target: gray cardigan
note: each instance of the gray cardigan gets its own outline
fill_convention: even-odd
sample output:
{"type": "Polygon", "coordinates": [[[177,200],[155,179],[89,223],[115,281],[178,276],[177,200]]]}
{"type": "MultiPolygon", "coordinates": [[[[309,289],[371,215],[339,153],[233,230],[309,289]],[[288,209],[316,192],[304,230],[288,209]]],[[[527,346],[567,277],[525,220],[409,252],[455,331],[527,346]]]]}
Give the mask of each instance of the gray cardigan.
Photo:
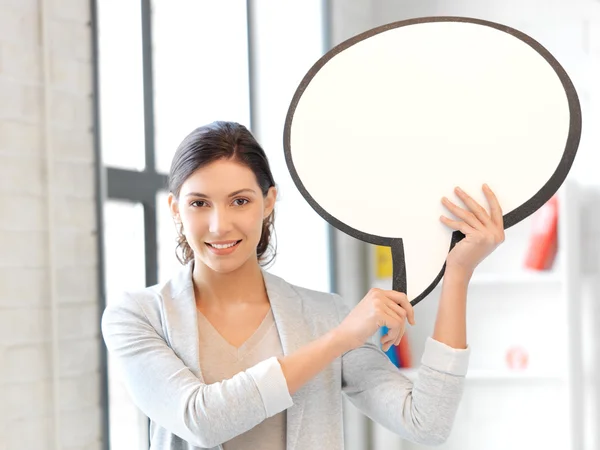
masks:
{"type": "MultiPolygon", "coordinates": [[[[191,275],[193,263],[189,263],[169,282],[124,295],[109,304],[102,316],[102,332],[108,351],[122,373],[126,387],[137,407],[150,418],[151,450],[219,449],[223,443],[255,426],[266,418],[287,409],[287,450],[324,449],[343,450],[342,392],[369,417],[408,440],[431,445],[443,443],[449,435],[462,394],[470,350],[453,349],[428,337],[416,382],[410,382],[375,344],[369,343],[338,358],[290,397],[280,365],[274,356],[227,380],[207,385],[203,383],[198,352],[198,325],[191,275]]],[[[288,355],[338,325],[350,310],[339,296],[296,287],[269,273],[262,272],[284,353],[288,355]]]]}

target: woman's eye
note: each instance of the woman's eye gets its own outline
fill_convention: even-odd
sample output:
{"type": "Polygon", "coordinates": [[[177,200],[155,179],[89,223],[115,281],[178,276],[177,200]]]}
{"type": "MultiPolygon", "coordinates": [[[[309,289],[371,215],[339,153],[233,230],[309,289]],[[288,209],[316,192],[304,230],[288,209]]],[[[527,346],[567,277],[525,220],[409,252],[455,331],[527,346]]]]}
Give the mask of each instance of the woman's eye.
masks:
{"type": "Polygon", "coordinates": [[[233,203],[237,206],[242,206],[250,202],[246,199],[240,198],[239,199],[235,199],[233,203]]]}
{"type": "Polygon", "coordinates": [[[194,207],[202,207],[206,206],[206,202],[204,201],[199,200],[192,202],[190,205],[194,207]]]}

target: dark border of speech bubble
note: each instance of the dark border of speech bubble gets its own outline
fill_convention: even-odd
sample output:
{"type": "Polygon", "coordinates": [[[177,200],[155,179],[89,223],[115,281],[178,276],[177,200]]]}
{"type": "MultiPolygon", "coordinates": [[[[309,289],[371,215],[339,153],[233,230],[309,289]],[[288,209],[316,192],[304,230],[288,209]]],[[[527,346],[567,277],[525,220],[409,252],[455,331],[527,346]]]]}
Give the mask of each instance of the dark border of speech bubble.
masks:
{"type": "MultiPolygon", "coordinates": [[[[294,113],[304,91],[321,68],[336,55],[357,43],[383,32],[400,27],[422,23],[443,22],[464,22],[491,27],[507,33],[521,40],[530,46],[546,60],[559,77],[567,95],[570,113],[569,131],[564,153],[556,170],[543,187],[532,197],[520,206],[504,215],[504,228],[507,229],[528,217],[545,204],[558,190],[566,178],[576,155],[580,139],[582,122],[580,104],[574,85],[564,69],[548,50],[535,40],[522,32],[510,27],[485,20],[465,17],[438,16],[434,17],[425,17],[399,21],[377,27],[357,35],[332,48],[313,65],[304,77],[296,90],[287,113],[284,130],[284,149],[286,164],[293,180],[300,192],[314,210],[330,224],[349,235],[367,243],[391,247],[393,263],[393,289],[402,292],[406,292],[407,284],[403,242],[401,238],[384,237],[362,232],[342,222],[331,215],[317,203],[304,186],[293,164],[290,141],[294,113]]],[[[415,305],[432,292],[444,275],[445,263],[434,281],[420,294],[412,300],[410,304],[415,305]]],[[[456,230],[452,235],[449,251],[465,236],[456,230]]]]}

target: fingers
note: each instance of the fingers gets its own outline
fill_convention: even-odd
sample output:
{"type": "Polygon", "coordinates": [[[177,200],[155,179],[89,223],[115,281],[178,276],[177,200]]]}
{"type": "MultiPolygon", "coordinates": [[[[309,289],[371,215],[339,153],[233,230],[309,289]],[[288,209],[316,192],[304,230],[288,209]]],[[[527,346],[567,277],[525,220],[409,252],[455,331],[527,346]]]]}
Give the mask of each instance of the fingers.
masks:
{"type": "Polygon", "coordinates": [[[386,352],[392,345],[397,346],[399,345],[401,340],[404,335],[405,330],[403,326],[402,328],[398,330],[394,333],[392,333],[392,330],[382,337],[380,341],[381,341],[382,349],[386,352]]]}
{"type": "Polygon", "coordinates": [[[503,213],[499,201],[494,193],[487,184],[484,184],[483,189],[484,194],[490,206],[491,219],[494,224],[501,229],[504,230],[503,213]]]}
{"type": "Polygon", "coordinates": [[[479,222],[485,226],[489,226],[492,221],[486,210],[477,202],[474,199],[461,189],[458,186],[455,190],[457,195],[461,200],[469,209],[479,221],[479,222]]]}
{"type": "Polygon", "coordinates": [[[406,319],[404,314],[400,315],[391,309],[389,308],[383,308],[381,313],[384,317],[381,321],[384,322],[384,326],[388,328],[388,332],[381,338],[386,340],[393,335],[393,339],[389,339],[394,341],[396,337],[396,331],[404,327],[406,319]]]}
{"type": "Polygon", "coordinates": [[[466,223],[462,221],[453,220],[445,216],[440,216],[440,220],[451,229],[461,231],[465,236],[475,232],[475,229],[470,226],[466,223]]]}
{"type": "Polygon", "coordinates": [[[393,342],[389,342],[385,343],[382,343],[382,349],[385,353],[386,352],[390,349],[393,344],[393,342]]]}
{"type": "Polygon", "coordinates": [[[405,316],[408,320],[411,325],[415,325],[414,309],[407,297],[406,294],[392,290],[381,290],[382,294],[392,302],[387,303],[387,306],[393,308],[398,314],[402,314],[401,311],[405,311],[405,316]]]}
{"type": "MultiPolygon", "coordinates": [[[[404,334],[406,327],[407,314],[406,310],[399,305],[395,303],[390,303],[388,307],[390,309],[390,313],[400,318],[400,326],[396,329],[395,338],[390,340],[392,345],[398,345],[404,334]]],[[[413,316],[411,325],[414,325],[414,318],[413,316]]]]}
{"type": "Polygon", "coordinates": [[[404,335],[404,333],[403,333],[399,334],[399,335],[397,339],[394,343],[395,346],[398,346],[400,344],[401,340],[404,335]]]}
{"type": "Polygon", "coordinates": [[[454,203],[446,197],[443,197],[442,200],[443,205],[455,216],[461,219],[472,228],[477,229],[482,229],[483,225],[473,212],[468,211],[460,207],[454,203]]]}
{"type": "Polygon", "coordinates": [[[390,330],[386,335],[381,338],[381,345],[383,350],[386,351],[393,345],[398,345],[400,341],[404,334],[404,327],[394,331],[390,330]]]}
{"type": "Polygon", "coordinates": [[[390,344],[390,345],[398,340],[398,336],[402,335],[405,327],[406,319],[406,312],[401,307],[394,303],[390,303],[392,307],[386,305],[382,305],[379,313],[381,316],[380,323],[384,323],[384,325],[388,330],[380,339],[382,345],[390,344]],[[393,308],[396,307],[399,311],[393,308]]]}
{"type": "Polygon", "coordinates": [[[399,327],[392,329],[387,333],[386,338],[384,342],[388,342],[392,345],[398,345],[404,333],[405,327],[406,327],[407,313],[402,307],[395,303],[389,302],[388,308],[389,314],[399,319],[399,327]]]}
{"type": "Polygon", "coordinates": [[[444,197],[441,202],[457,217],[462,219],[462,221],[450,219],[444,215],[440,216],[440,220],[451,229],[460,231],[465,235],[473,234],[477,231],[484,233],[486,241],[497,245],[503,242],[505,237],[503,218],[503,213],[498,200],[487,184],[484,184],[482,188],[490,207],[490,214],[471,197],[459,188],[456,188],[456,192],[463,202],[469,207],[470,211],[466,211],[453,203],[444,197]]]}
{"type": "MultiPolygon", "coordinates": [[[[409,312],[398,304],[388,299],[388,303],[384,306],[384,310],[388,317],[386,320],[389,331],[383,336],[381,340],[383,348],[386,352],[392,345],[398,345],[404,333],[409,312]]],[[[414,326],[414,314],[411,307],[411,317],[410,321],[414,326]]]]}
{"type": "Polygon", "coordinates": [[[405,324],[403,324],[403,326],[401,329],[398,333],[396,338],[392,344],[396,346],[399,345],[400,341],[402,338],[405,332],[405,324]]]}
{"type": "Polygon", "coordinates": [[[393,334],[389,333],[382,337],[380,340],[381,345],[383,350],[386,351],[393,345],[398,345],[394,343],[398,340],[398,336],[400,336],[404,333],[398,332],[394,332],[393,334]]]}
{"type": "Polygon", "coordinates": [[[399,305],[395,303],[390,302],[388,306],[389,314],[394,316],[401,320],[402,325],[404,326],[407,320],[408,319],[410,324],[414,326],[414,317],[412,320],[412,324],[410,318],[409,320],[408,318],[408,314],[406,310],[405,310],[399,305]]]}
{"type": "Polygon", "coordinates": [[[407,296],[403,293],[391,290],[385,290],[374,288],[370,290],[369,295],[374,303],[377,316],[377,323],[378,327],[387,326],[388,332],[379,339],[385,352],[393,345],[398,345],[404,333],[405,326],[407,319],[411,325],[415,324],[413,307],[408,300],[407,296]]]}
{"type": "Polygon", "coordinates": [[[469,209],[469,212],[457,205],[444,196],[442,203],[457,217],[464,221],[473,228],[477,229],[481,229],[480,224],[488,228],[493,224],[496,228],[504,230],[503,219],[503,213],[499,202],[494,193],[488,185],[484,184],[482,189],[490,207],[490,215],[483,207],[464,191],[458,187],[455,190],[457,195],[469,209]]]}

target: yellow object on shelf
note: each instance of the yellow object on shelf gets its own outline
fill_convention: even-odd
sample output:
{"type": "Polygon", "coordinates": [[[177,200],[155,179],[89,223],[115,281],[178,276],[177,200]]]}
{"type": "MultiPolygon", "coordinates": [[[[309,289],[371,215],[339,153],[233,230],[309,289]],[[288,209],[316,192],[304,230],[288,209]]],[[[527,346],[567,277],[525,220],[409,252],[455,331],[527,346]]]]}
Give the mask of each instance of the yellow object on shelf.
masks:
{"type": "Polygon", "coordinates": [[[376,278],[381,279],[391,278],[393,274],[393,267],[391,249],[390,247],[382,246],[376,246],[376,278]]]}

